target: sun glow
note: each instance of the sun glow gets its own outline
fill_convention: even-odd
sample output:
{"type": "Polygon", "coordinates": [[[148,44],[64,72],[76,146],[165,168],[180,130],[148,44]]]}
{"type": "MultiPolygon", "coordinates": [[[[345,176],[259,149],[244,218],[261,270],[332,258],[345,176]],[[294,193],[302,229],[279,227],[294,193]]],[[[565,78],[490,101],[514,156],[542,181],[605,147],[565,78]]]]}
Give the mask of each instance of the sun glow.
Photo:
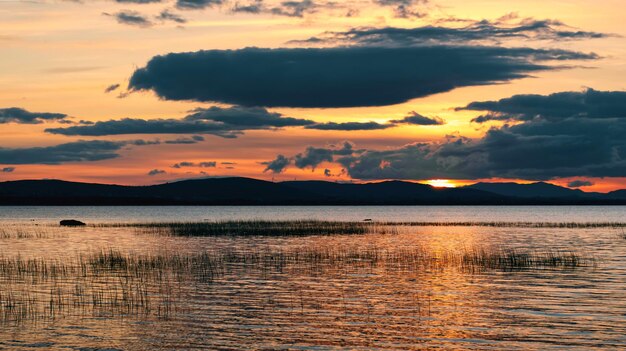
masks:
{"type": "Polygon", "coordinates": [[[446,179],[432,179],[434,180],[429,180],[424,183],[434,187],[451,188],[455,188],[457,185],[451,181],[446,179]]]}

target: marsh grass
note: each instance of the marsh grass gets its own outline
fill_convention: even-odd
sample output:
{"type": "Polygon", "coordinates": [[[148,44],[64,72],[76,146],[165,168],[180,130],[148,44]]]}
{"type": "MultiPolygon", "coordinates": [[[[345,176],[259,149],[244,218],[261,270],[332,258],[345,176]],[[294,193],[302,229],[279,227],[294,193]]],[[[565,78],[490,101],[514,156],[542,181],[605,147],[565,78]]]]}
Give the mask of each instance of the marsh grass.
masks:
{"type": "Polygon", "coordinates": [[[55,228],[51,228],[35,226],[9,226],[5,227],[0,227],[0,239],[46,239],[62,237],[68,236],[66,232],[58,230],[55,228]]]}
{"type": "MultiPolygon", "coordinates": [[[[373,245],[364,246],[357,243],[348,247],[329,244],[318,244],[301,247],[230,249],[193,252],[160,252],[148,253],[126,252],[114,249],[83,253],[75,257],[62,260],[49,258],[31,258],[19,256],[0,257],[0,323],[28,323],[53,320],[67,315],[146,318],[169,318],[183,310],[184,302],[190,289],[217,283],[226,276],[241,276],[251,273],[269,281],[278,274],[288,277],[307,275],[319,276],[327,272],[351,274],[360,270],[383,272],[407,272],[425,274],[446,270],[456,270],[462,273],[471,274],[488,271],[570,270],[594,266],[595,259],[586,254],[573,251],[549,250],[521,251],[508,248],[490,247],[476,247],[445,251],[437,251],[425,246],[385,248],[373,245]]],[[[396,234],[401,226],[437,226],[442,224],[415,222],[402,223],[299,221],[228,221],[222,222],[187,223],[105,224],[96,227],[130,227],[144,233],[179,236],[285,236],[387,234],[396,234]]],[[[493,226],[522,226],[522,224],[494,222],[479,224],[493,226]]],[[[576,226],[603,227],[610,224],[588,223],[576,226]]],[[[558,228],[571,228],[574,224],[559,224],[558,228]]],[[[478,225],[475,221],[458,225],[478,225]]],[[[536,223],[531,225],[526,223],[526,227],[539,227],[536,223]]],[[[11,238],[17,237],[17,232],[11,231],[11,238]]]]}
{"type": "Polygon", "coordinates": [[[371,225],[366,223],[354,222],[326,221],[303,220],[301,221],[231,221],[209,222],[182,222],[160,223],[118,223],[95,225],[107,227],[128,227],[140,229],[144,233],[162,234],[178,236],[297,236],[330,235],[364,234],[369,232],[371,225]]]}
{"type": "Polygon", "coordinates": [[[449,269],[453,269],[471,274],[488,270],[511,271],[547,269],[575,269],[593,265],[594,258],[573,252],[554,251],[538,252],[520,252],[509,249],[474,248],[437,253],[423,247],[404,248],[392,251],[375,247],[361,248],[357,247],[345,248],[327,246],[309,248],[208,251],[193,253],[162,253],[148,254],[126,253],[112,249],[95,252],[65,261],[38,258],[0,257],[0,323],[20,323],[52,320],[67,315],[91,315],[113,317],[153,317],[167,319],[182,309],[179,303],[185,296],[181,286],[189,287],[217,283],[226,274],[244,274],[248,272],[268,272],[296,276],[306,274],[318,275],[327,271],[340,272],[355,272],[360,269],[425,273],[449,269]]]}
{"type": "Polygon", "coordinates": [[[355,235],[371,233],[384,234],[392,234],[397,233],[399,227],[498,227],[521,228],[560,228],[569,229],[592,228],[626,228],[626,223],[618,222],[409,222],[377,222],[373,221],[353,222],[305,220],[293,221],[271,221],[253,220],[251,221],[185,222],[125,223],[114,223],[93,225],[97,227],[121,227],[134,228],[140,233],[147,234],[181,236],[200,236],[204,237],[217,236],[302,236],[325,235],[355,235]]]}

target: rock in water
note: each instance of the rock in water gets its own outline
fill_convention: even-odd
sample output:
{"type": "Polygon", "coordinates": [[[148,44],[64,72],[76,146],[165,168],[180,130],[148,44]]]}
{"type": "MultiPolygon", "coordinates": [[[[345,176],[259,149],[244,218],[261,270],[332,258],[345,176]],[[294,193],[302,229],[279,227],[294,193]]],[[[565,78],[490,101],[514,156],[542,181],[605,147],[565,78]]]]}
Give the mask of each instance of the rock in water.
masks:
{"type": "Polygon", "coordinates": [[[71,220],[61,220],[60,223],[61,226],[84,226],[87,225],[83,222],[77,220],[73,220],[73,219],[71,220]]]}

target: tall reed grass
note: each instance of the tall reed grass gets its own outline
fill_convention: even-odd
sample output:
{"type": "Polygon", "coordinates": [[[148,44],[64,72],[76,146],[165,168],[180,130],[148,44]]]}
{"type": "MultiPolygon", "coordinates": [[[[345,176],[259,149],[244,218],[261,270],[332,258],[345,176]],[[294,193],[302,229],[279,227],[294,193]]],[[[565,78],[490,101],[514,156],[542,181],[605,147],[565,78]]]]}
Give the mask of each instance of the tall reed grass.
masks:
{"type": "Polygon", "coordinates": [[[390,234],[397,232],[397,227],[424,227],[428,226],[441,227],[445,226],[450,227],[456,226],[469,227],[499,227],[522,228],[567,228],[571,229],[590,228],[626,228],[626,222],[470,222],[378,222],[373,221],[353,222],[307,220],[291,221],[270,221],[254,220],[247,221],[188,222],[120,223],[99,224],[94,226],[101,227],[124,227],[135,228],[141,233],[162,235],[185,236],[300,236],[323,235],[344,235],[373,233],[390,234]]]}

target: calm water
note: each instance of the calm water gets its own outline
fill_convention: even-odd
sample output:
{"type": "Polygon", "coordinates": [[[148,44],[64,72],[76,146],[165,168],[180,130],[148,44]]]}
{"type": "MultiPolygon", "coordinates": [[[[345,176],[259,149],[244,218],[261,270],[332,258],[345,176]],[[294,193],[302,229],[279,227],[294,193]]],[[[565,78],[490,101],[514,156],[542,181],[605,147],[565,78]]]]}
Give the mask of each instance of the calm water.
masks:
{"type": "Polygon", "coordinates": [[[571,229],[486,227],[399,227],[385,233],[300,237],[175,237],[150,234],[129,228],[58,228],[54,223],[63,218],[77,218],[91,223],[236,219],[300,219],[418,221],[624,222],[625,207],[197,207],[160,207],[146,208],[116,207],[82,208],[0,207],[3,236],[0,240],[0,256],[6,260],[36,258],[50,267],[57,262],[70,265],[95,252],[114,250],[133,255],[190,255],[201,252],[343,252],[374,250],[401,254],[407,249],[420,248],[434,254],[472,249],[513,248],[521,252],[574,251],[596,259],[593,265],[571,269],[493,270],[466,271],[453,266],[431,269],[356,261],[324,262],[278,266],[266,263],[229,263],[214,279],[196,279],[191,275],[127,276],[112,272],[40,276],[7,274],[0,275],[0,349],[101,350],[168,350],[191,349],[226,350],[402,350],[442,349],[451,350],[581,350],[626,348],[626,241],[620,228],[593,228],[571,229]],[[143,294],[151,301],[148,307],[130,308],[119,300],[143,294]],[[18,319],[19,306],[27,307],[18,319]],[[102,295],[104,303],[91,302],[102,295]]]}
{"type": "Polygon", "coordinates": [[[21,222],[32,221],[40,223],[55,223],[64,218],[75,218],[90,222],[148,222],[224,220],[240,219],[245,220],[255,219],[278,220],[312,219],[350,221],[360,221],[367,218],[380,221],[456,221],[508,221],[513,222],[524,221],[547,222],[617,222],[626,220],[626,206],[450,206],[321,206],[317,207],[305,206],[245,207],[191,206],[187,207],[175,206],[140,207],[42,207],[34,206],[0,207],[0,222],[21,222]]]}

